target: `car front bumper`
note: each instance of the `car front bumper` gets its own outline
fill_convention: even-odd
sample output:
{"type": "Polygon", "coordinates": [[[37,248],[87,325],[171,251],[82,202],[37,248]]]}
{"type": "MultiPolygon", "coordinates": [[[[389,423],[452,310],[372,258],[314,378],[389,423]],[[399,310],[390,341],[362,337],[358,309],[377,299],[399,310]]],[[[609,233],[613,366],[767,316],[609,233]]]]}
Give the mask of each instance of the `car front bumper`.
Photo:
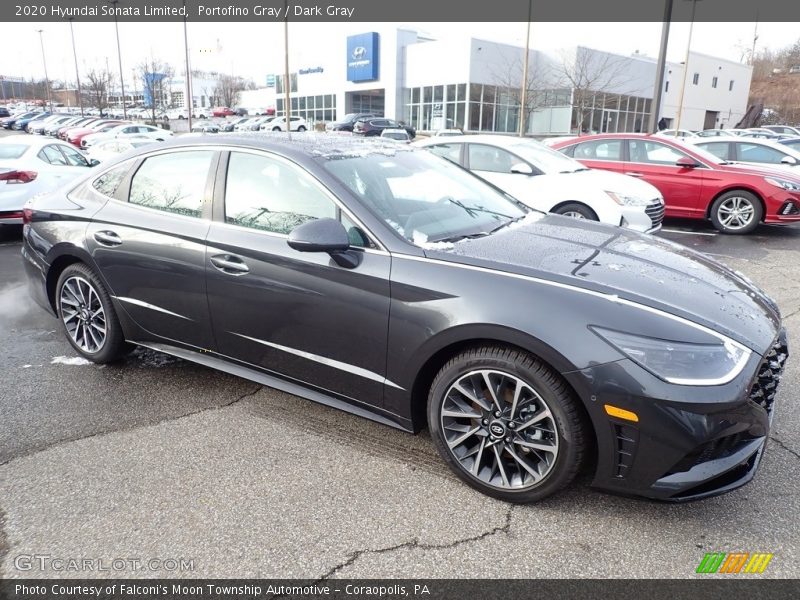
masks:
{"type": "Polygon", "coordinates": [[[627,359],[565,374],[567,379],[584,399],[593,423],[597,442],[597,463],[593,486],[618,493],[674,502],[693,500],[724,493],[738,488],[752,480],[764,452],[774,411],[775,392],[788,355],[785,333],[782,332],[769,352],[763,356],[753,355],[744,371],[728,384],[713,386],[682,386],[665,383],[627,359]],[[637,421],[608,415],[606,405],[623,409],[636,415],[637,421]]]}

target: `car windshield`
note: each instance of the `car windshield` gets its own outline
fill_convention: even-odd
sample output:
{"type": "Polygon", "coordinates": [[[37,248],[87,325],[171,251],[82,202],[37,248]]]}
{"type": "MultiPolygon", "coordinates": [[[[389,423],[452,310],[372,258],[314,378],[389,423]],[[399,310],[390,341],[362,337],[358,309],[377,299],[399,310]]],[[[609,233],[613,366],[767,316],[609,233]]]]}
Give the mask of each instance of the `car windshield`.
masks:
{"type": "Polygon", "coordinates": [[[546,174],[567,173],[588,169],[577,161],[561,153],[541,145],[529,142],[521,142],[513,145],[511,151],[515,153],[532,164],[541,171],[546,174]]]}
{"type": "Polygon", "coordinates": [[[21,157],[25,152],[29,146],[21,144],[0,144],[0,159],[16,159],[21,157]]]}
{"type": "Polygon", "coordinates": [[[369,208],[406,239],[423,247],[427,243],[456,241],[461,238],[486,235],[524,216],[528,209],[449,161],[426,152],[382,150],[373,154],[358,156],[326,157],[324,168],[345,185],[369,208]]]}

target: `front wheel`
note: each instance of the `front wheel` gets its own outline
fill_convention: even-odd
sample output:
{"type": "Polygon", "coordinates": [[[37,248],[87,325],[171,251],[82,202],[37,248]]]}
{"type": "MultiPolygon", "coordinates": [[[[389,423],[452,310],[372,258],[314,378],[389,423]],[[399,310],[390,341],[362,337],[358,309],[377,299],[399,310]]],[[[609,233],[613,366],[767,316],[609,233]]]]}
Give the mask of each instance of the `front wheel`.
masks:
{"type": "Polygon", "coordinates": [[[750,192],[742,190],[732,190],[720,196],[712,205],[710,216],[714,227],[723,233],[732,234],[746,234],[751,232],[757,227],[763,216],[763,208],[757,197],[750,192]]]}
{"type": "Polygon", "coordinates": [[[84,357],[96,363],[107,363],[121,358],[128,349],[109,295],[99,278],[88,266],[79,263],[68,266],[61,274],[56,287],[56,302],[57,312],[71,345],[84,357]]]}
{"type": "Polygon", "coordinates": [[[594,211],[586,205],[575,202],[570,202],[559,207],[552,212],[560,215],[574,218],[598,221],[599,219],[594,211]]]}
{"type": "Polygon", "coordinates": [[[490,346],[472,349],[457,355],[441,368],[431,387],[428,402],[428,421],[433,440],[440,454],[457,476],[474,488],[492,497],[515,503],[534,502],[553,494],[570,483],[577,473],[583,461],[586,427],[579,402],[556,373],[537,358],[520,351],[490,346]]]}
{"type": "Polygon", "coordinates": [[[300,132],[305,132],[306,130],[306,128],[302,125],[298,127],[297,131],[300,132]]]}

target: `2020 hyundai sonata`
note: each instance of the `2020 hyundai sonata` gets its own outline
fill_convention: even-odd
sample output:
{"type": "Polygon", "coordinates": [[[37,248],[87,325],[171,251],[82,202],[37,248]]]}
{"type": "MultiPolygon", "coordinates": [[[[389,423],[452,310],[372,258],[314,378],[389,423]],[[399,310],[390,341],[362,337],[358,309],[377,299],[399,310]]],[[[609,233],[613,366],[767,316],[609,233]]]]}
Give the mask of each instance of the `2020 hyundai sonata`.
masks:
{"type": "Polygon", "coordinates": [[[33,201],[25,210],[23,257],[33,297],[59,319],[74,350],[96,363],[116,360],[133,344],[153,348],[413,432],[428,426],[440,455],[461,479],[484,493],[512,502],[536,501],[566,486],[583,466],[593,465],[595,487],[659,499],[684,500],[726,492],[751,480],[767,442],[777,383],[788,353],[778,307],[752,284],[710,259],[678,245],[617,227],[535,212],[455,164],[426,152],[383,142],[310,134],[291,138],[276,136],[177,139],[103,166],[77,184],[33,201]]]}

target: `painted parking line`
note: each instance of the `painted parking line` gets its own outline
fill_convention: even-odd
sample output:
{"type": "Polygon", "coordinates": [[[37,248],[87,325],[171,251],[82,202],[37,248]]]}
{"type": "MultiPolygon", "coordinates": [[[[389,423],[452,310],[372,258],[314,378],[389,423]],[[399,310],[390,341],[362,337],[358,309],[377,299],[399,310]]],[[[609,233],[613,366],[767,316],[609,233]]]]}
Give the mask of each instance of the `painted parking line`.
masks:
{"type": "Polygon", "coordinates": [[[673,233],[677,233],[689,235],[713,236],[717,236],[719,234],[715,233],[689,231],[679,230],[667,229],[661,228],[661,232],[673,233]]]}

